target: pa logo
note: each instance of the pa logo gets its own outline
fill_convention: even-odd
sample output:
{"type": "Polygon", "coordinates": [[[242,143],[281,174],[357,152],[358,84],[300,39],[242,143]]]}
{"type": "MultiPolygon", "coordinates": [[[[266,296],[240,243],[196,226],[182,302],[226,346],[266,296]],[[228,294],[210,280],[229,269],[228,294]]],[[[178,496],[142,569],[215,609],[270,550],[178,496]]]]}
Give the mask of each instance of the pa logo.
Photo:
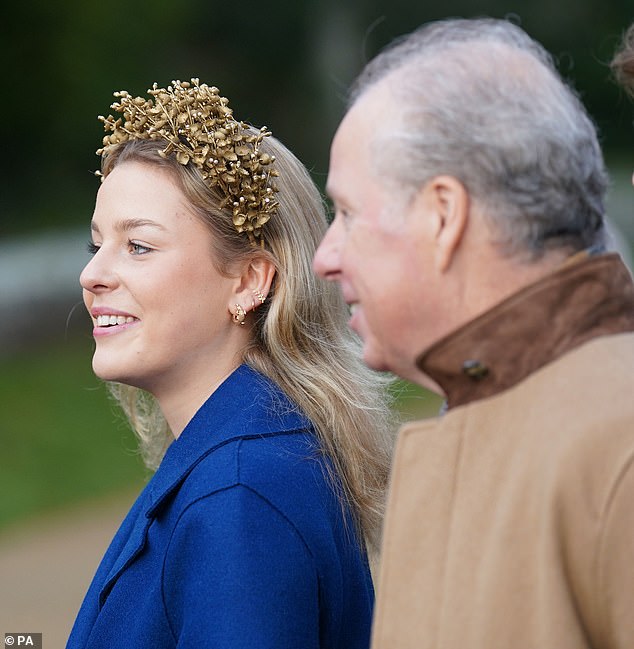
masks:
{"type": "Polygon", "coordinates": [[[42,649],[42,633],[30,633],[24,632],[22,633],[9,633],[5,634],[5,648],[24,647],[28,647],[32,649],[42,649]]]}

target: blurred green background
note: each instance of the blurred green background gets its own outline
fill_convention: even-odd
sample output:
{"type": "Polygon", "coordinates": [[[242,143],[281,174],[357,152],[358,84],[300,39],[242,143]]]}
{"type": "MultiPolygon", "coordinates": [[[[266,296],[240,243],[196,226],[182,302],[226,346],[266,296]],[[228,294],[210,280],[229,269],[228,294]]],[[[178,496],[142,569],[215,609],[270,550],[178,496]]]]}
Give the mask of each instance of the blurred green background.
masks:
{"type": "MultiPolygon", "coordinates": [[[[94,151],[100,144],[103,129],[95,116],[108,113],[113,91],[123,89],[140,95],[155,81],[162,85],[194,76],[219,87],[240,119],[267,126],[303,160],[321,187],[327,174],[329,142],[343,113],[347,86],[365,62],[393,38],[427,21],[449,16],[511,16],[553,53],[563,74],[577,88],[599,128],[614,183],[609,214],[623,234],[627,249],[634,237],[630,180],[634,159],[633,106],[611,80],[607,65],[627,25],[634,19],[632,0],[543,0],[523,1],[501,0],[426,2],[408,0],[311,0],[226,3],[203,0],[111,0],[107,3],[73,0],[57,3],[28,0],[6,4],[2,9],[0,51],[3,70],[3,99],[0,105],[1,155],[0,237],[0,529],[37,514],[138,486],[146,477],[133,437],[90,368],[91,342],[88,319],[77,305],[81,298],[77,281],[97,183],[92,173],[99,163],[94,151]]],[[[439,400],[401,383],[401,404],[407,418],[436,411],[439,400]]]]}

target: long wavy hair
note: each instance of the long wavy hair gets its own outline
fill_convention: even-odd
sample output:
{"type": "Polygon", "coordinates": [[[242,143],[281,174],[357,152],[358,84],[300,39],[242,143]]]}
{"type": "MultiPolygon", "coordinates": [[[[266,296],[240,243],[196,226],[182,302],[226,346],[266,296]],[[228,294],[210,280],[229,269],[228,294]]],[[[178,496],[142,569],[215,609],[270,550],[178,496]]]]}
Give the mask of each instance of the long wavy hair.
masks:
{"type": "MultiPolygon", "coordinates": [[[[133,140],[115,147],[102,159],[102,172],[105,177],[119,164],[131,160],[166,169],[174,177],[194,211],[210,230],[218,272],[229,275],[232,267],[263,255],[273,261],[277,271],[267,301],[255,311],[254,334],[250,344],[243,351],[243,361],[275,382],[313,422],[324,453],[330,458],[334,469],[333,485],[339,485],[352,509],[354,518],[372,556],[378,552],[395,424],[390,406],[388,379],[368,369],[361,360],[360,343],[347,326],[348,310],[336,284],[318,279],[312,271],[312,258],[327,228],[324,202],[305,167],[289,150],[271,136],[260,145],[263,151],[275,156],[278,171],[276,200],[280,203],[277,212],[264,227],[265,249],[253,246],[245,234],[237,234],[229,207],[220,208],[220,197],[204,183],[196,166],[179,164],[173,156],[159,157],[157,143],[150,140],[133,140]]],[[[149,394],[135,387],[114,383],[109,386],[140,440],[141,451],[148,467],[157,468],[173,437],[155,399],[149,394]]]]}

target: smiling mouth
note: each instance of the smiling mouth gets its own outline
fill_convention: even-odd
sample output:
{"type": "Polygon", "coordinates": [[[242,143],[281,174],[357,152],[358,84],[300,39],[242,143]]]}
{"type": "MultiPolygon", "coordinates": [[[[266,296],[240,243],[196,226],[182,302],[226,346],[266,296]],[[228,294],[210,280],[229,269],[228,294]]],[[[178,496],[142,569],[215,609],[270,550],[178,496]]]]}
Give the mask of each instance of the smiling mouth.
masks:
{"type": "Polygon", "coordinates": [[[96,325],[99,327],[110,327],[129,323],[133,322],[137,319],[131,316],[111,315],[100,315],[96,317],[96,325]]]}

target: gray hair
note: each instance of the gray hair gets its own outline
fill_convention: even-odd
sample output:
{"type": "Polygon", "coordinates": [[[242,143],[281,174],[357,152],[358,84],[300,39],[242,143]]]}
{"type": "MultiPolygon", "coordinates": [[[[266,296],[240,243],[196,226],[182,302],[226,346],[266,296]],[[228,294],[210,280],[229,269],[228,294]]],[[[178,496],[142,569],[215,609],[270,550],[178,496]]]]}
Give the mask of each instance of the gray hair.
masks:
{"type": "Polygon", "coordinates": [[[461,181],[474,201],[484,209],[505,252],[539,258],[547,249],[564,248],[575,250],[603,244],[604,199],[607,186],[607,176],[595,127],[574,91],[563,82],[546,50],[517,26],[503,19],[451,19],[428,24],[390,45],[366,66],[351,89],[351,105],[379,81],[387,80],[398,114],[386,116],[387,131],[375,141],[381,173],[412,192],[437,175],[448,174],[461,181]]]}

